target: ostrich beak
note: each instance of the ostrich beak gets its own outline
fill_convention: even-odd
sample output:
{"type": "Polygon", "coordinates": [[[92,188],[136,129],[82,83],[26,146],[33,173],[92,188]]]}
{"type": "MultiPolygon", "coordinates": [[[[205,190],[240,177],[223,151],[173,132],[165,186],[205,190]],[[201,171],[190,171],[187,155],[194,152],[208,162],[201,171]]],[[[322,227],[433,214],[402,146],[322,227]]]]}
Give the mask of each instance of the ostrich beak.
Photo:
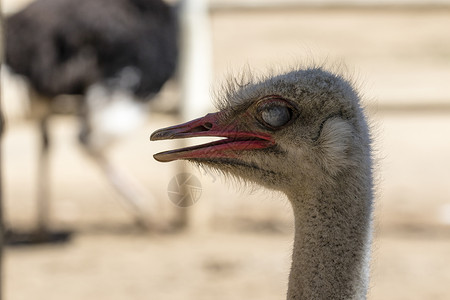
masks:
{"type": "Polygon", "coordinates": [[[150,141],[195,137],[224,137],[224,139],[200,145],[167,151],[155,154],[154,157],[157,161],[163,162],[167,162],[179,159],[223,158],[232,158],[237,157],[236,151],[243,151],[268,148],[276,144],[271,135],[263,132],[246,131],[242,131],[237,128],[242,127],[247,127],[240,124],[246,119],[223,125],[219,122],[222,112],[211,113],[201,118],[196,119],[183,124],[173,126],[157,130],[150,137],[150,141]]]}

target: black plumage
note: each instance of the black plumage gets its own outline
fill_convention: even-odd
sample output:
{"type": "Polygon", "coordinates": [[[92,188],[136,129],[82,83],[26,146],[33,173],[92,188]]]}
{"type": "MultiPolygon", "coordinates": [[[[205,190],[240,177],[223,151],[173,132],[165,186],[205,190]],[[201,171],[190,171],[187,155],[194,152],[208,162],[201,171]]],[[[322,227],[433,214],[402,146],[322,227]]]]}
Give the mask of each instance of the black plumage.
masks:
{"type": "Polygon", "coordinates": [[[175,70],[177,57],[177,22],[173,9],[161,0],[37,0],[24,9],[6,19],[6,62],[14,72],[26,77],[33,89],[43,96],[52,97],[62,94],[74,94],[83,95],[93,83],[102,83],[112,87],[118,83],[116,79],[125,68],[133,71],[135,80],[127,86],[136,96],[146,98],[158,92],[166,81],[171,77],[175,70]]]}

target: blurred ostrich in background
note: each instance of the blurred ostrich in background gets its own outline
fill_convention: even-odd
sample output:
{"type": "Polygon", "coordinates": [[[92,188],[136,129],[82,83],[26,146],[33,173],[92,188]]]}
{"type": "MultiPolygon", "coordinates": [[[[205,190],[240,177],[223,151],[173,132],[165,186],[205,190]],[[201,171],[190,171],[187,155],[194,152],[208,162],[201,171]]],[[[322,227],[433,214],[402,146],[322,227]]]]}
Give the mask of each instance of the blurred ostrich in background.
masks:
{"type": "Polygon", "coordinates": [[[47,232],[48,174],[48,158],[49,144],[48,118],[62,108],[76,114],[81,121],[79,140],[84,147],[106,172],[110,180],[117,189],[138,212],[139,206],[132,188],[126,186],[125,181],[107,160],[103,152],[104,148],[116,136],[122,134],[142,120],[146,113],[146,105],[174,73],[176,67],[178,51],[177,42],[177,19],[173,9],[161,0],[37,0],[21,11],[7,18],[5,36],[6,44],[5,57],[6,63],[13,72],[26,78],[31,88],[31,114],[40,123],[41,141],[41,150],[38,179],[39,232],[47,232]],[[61,105],[66,103],[60,95],[72,95],[77,97],[72,102],[73,106],[61,105]]]}

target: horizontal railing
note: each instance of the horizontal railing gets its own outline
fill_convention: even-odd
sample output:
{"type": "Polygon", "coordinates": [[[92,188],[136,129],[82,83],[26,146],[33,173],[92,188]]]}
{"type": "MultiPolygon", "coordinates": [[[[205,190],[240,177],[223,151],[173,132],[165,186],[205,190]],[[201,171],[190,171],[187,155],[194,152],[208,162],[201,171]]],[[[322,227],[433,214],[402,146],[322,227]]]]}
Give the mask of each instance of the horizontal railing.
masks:
{"type": "Polygon", "coordinates": [[[353,0],[347,1],[331,1],[327,0],[309,1],[228,1],[222,0],[220,1],[210,1],[209,8],[212,13],[247,11],[264,11],[287,10],[301,10],[316,9],[333,10],[343,9],[347,10],[352,9],[389,10],[450,10],[450,1],[446,0],[440,1],[374,1],[370,0],[362,1],[353,0]]]}

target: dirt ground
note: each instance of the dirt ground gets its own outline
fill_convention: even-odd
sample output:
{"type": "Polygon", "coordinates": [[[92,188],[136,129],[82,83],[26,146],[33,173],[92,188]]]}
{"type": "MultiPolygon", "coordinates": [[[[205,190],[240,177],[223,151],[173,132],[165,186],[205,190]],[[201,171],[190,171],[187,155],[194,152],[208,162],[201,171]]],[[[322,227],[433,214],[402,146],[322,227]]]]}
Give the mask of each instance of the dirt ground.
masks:
{"type": "MultiPolygon", "coordinates": [[[[370,299],[450,299],[450,174],[449,141],[450,120],[448,111],[401,113],[382,109],[392,104],[449,104],[450,98],[450,10],[414,11],[321,11],[306,11],[247,13],[214,13],[212,17],[213,61],[215,82],[220,82],[227,72],[238,69],[247,63],[255,72],[263,72],[270,66],[286,66],[313,57],[344,60],[361,84],[368,101],[375,130],[377,165],[377,196],[370,299]]],[[[187,209],[191,226],[184,232],[150,232],[139,229],[133,217],[99,171],[76,144],[77,122],[70,117],[57,117],[52,122],[53,149],[51,170],[52,228],[73,230],[74,235],[68,244],[27,247],[10,247],[5,250],[5,300],[151,299],[164,300],[192,299],[265,300],[285,298],[292,243],[292,215],[287,201],[266,191],[247,191],[203,171],[188,169],[201,180],[202,193],[198,203],[187,209]]],[[[142,184],[149,200],[144,205],[144,214],[163,223],[174,218],[179,211],[168,199],[167,185],[180,168],[177,164],[161,164],[154,161],[151,154],[173,147],[171,142],[151,143],[147,139],[152,130],[178,122],[173,116],[154,112],[146,125],[130,134],[109,150],[109,156],[142,184]]],[[[9,226],[16,228],[31,228],[35,221],[37,139],[36,130],[29,121],[10,123],[4,139],[4,167],[6,210],[9,226]]],[[[171,101],[176,93],[170,85],[158,101],[171,101]]]]}

